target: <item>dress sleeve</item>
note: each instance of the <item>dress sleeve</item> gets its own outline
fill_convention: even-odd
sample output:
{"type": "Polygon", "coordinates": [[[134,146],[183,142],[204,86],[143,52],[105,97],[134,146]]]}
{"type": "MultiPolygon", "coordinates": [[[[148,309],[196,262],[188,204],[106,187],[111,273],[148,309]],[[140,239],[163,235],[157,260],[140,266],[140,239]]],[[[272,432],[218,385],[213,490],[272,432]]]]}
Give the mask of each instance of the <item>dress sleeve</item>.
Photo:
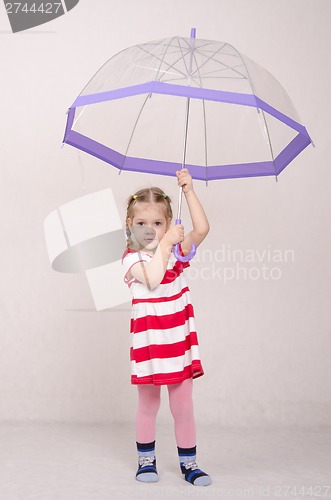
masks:
{"type": "Polygon", "coordinates": [[[124,273],[124,282],[128,285],[130,285],[133,281],[137,281],[132,276],[129,280],[127,276],[127,275],[133,265],[139,262],[147,262],[147,260],[143,258],[142,254],[139,252],[130,252],[125,255],[122,260],[123,269],[124,273]]]}

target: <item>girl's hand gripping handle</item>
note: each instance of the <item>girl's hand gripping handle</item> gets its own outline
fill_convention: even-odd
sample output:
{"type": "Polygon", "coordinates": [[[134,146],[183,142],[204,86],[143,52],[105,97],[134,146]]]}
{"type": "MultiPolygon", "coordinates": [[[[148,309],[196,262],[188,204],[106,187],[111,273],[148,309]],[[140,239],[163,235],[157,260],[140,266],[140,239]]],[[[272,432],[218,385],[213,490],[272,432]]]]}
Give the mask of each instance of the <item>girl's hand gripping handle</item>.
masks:
{"type": "MultiPolygon", "coordinates": [[[[186,256],[182,256],[179,251],[179,243],[178,243],[174,245],[174,254],[177,259],[178,260],[182,262],[186,262],[192,259],[196,253],[196,248],[197,248],[195,244],[192,244],[191,248],[191,252],[187,255],[186,256]]],[[[176,219],[176,224],[181,224],[181,219],[176,219]]]]}

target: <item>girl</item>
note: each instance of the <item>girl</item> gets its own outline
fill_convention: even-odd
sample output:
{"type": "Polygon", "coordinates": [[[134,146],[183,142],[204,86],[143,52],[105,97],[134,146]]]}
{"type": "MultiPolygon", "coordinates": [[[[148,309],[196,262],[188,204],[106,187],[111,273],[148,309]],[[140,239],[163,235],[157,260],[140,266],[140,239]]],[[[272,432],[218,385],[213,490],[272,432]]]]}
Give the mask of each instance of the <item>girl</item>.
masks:
{"type": "Polygon", "coordinates": [[[131,383],[137,385],[138,393],[138,406],[136,418],[136,442],[138,454],[138,469],[136,473],[136,480],[147,482],[159,481],[156,466],[155,445],[156,418],[160,405],[160,390],[162,385],[167,385],[170,409],[174,419],[174,424],[180,467],[184,479],[195,486],[204,486],[212,483],[210,476],[198,468],[196,461],[196,433],[192,397],[192,380],[204,374],[199,355],[198,340],[194,322],[194,312],[190,297],[190,292],[183,275],[183,270],[191,264],[178,261],[172,252],[173,245],[179,243],[180,255],[186,255],[190,252],[192,243],[199,245],[205,238],[209,230],[209,224],[203,209],[193,189],[192,178],[186,168],[176,172],[179,187],[181,186],[189,207],[193,229],[184,237],[184,227],[180,224],[171,226],[172,217],[171,200],[163,191],[156,187],[141,189],[128,199],[126,223],[127,235],[127,250],[123,253],[124,280],[130,288],[132,296],[132,308],[130,334],[131,383]]]}

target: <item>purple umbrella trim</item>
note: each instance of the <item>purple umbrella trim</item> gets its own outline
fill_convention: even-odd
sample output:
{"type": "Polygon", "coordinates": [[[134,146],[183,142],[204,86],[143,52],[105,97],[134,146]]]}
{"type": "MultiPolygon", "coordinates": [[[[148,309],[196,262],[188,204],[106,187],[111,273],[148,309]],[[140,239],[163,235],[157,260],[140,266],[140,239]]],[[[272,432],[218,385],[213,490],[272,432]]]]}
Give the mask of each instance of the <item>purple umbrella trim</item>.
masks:
{"type": "MultiPolygon", "coordinates": [[[[207,167],[188,164],[186,165],[194,179],[205,180],[211,180],[241,177],[266,176],[277,175],[306,147],[310,144],[311,140],[299,133],[284,150],[278,155],[274,161],[247,163],[227,165],[216,165],[207,167]]],[[[64,142],[90,154],[122,170],[132,171],[171,176],[176,176],[175,172],[181,168],[181,164],[172,162],[131,157],[126,157],[122,154],[102,144],[75,131],[71,131],[64,142]]]]}
{"type": "Polygon", "coordinates": [[[154,81],[146,83],[100,93],[84,95],[80,96],[76,99],[71,107],[74,108],[81,106],[103,102],[109,100],[113,100],[135,95],[152,93],[168,95],[174,95],[182,97],[189,97],[201,100],[207,100],[248,106],[262,109],[299,132],[308,134],[305,128],[300,124],[268,104],[253,94],[238,93],[202,88],[183,86],[154,81]]]}
{"type": "Polygon", "coordinates": [[[95,94],[79,96],[68,111],[68,118],[63,142],[82,150],[122,170],[137,171],[147,173],[174,176],[176,171],[181,168],[181,163],[167,162],[154,159],[128,157],[84,135],[72,130],[76,107],[147,93],[156,93],[223,102],[254,107],[262,109],[298,132],[298,134],[273,161],[211,166],[187,165],[193,178],[203,180],[210,180],[241,177],[264,176],[277,175],[305,148],[312,142],[310,137],[305,127],[279,111],[256,96],[252,94],[235,93],[216,90],[175,85],[152,81],[143,84],[95,94]]]}

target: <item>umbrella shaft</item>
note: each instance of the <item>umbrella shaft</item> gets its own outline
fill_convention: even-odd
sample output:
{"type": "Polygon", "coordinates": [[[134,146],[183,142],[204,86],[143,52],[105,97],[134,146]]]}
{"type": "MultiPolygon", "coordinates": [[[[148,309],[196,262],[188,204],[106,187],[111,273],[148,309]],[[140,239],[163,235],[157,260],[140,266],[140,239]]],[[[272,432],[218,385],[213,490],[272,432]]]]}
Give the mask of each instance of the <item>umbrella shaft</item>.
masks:
{"type": "MultiPolygon", "coordinates": [[[[182,165],[181,169],[185,168],[186,155],[187,145],[188,130],[189,118],[190,98],[187,98],[186,109],[185,121],[184,138],[183,150],[182,165]]],[[[182,193],[182,189],[180,186],[178,205],[177,219],[181,219],[181,213],[182,193]]]]}

